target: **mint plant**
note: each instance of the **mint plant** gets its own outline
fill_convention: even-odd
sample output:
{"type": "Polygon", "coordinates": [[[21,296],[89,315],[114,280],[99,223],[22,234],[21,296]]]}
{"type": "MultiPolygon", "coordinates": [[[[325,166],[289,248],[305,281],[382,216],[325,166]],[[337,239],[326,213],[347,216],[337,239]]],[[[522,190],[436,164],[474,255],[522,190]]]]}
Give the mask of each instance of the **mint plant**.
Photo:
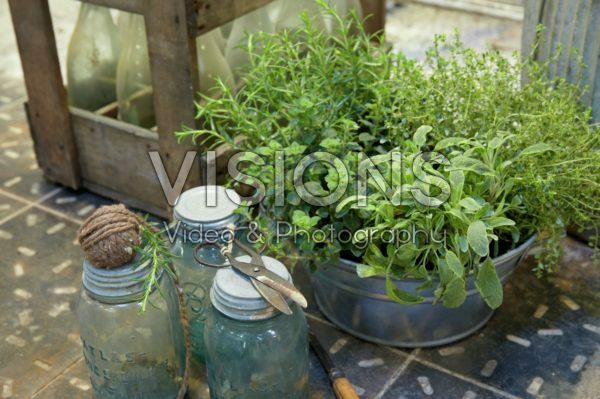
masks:
{"type": "Polygon", "coordinates": [[[548,80],[545,73],[547,65],[514,56],[510,61],[493,51],[478,53],[463,46],[458,38],[436,37],[424,64],[386,50],[383,42],[364,33],[357,18],[345,21],[328,9],[338,21],[339,33],[330,38],[305,17],[305,28],[276,34],[250,35],[246,46],[251,62],[242,86],[236,93],[220,82],[218,98],[207,98],[197,112],[203,128],[178,132],[180,139],[190,138],[209,147],[226,143],[237,149],[253,151],[261,158],[244,156],[244,173],[264,183],[263,214],[256,219],[267,233],[275,220],[285,221],[305,232],[349,230],[354,240],[316,240],[308,234],[297,234],[291,241],[271,242],[270,250],[282,256],[308,259],[316,265],[343,257],[360,262],[357,272],[362,276],[386,275],[389,296],[400,303],[418,303],[423,298],[397,289],[392,278],[416,277],[424,280],[423,288],[437,284],[436,297],[451,308],[463,304],[467,278],[472,275],[483,298],[493,309],[502,303],[502,289],[491,259],[521,244],[534,234],[543,235],[545,244],[535,270],[538,274],[555,269],[560,253],[559,241],[565,225],[598,225],[600,212],[600,163],[598,126],[590,125],[590,111],[578,105],[583,91],[562,79],[548,80]],[[342,174],[330,165],[315,162],[302,174],[305,189],[316,196],[327,196],[340,184],[349,180],[349,187],[334,205],[309,204],[299,197],[293,169],[315,151],[333,154],[344,166],[342,174]],[[382,234],[411,227],[429,232],[435,240],[420,238],[400,245],[385,243],[382,234]],[[361,178],[361,163],[367,157],[376,161],[377,170],[394,191],[384,189],[380,178],[368,177],[366,193],[358,192],[354,183],[361,178]],[[284,169],[285,204],[276,207],[276,168],[284,169]],[[448,193],[443,202],[425,205],[414,196],[431,198],[448,193]],[[403,160],[400,170],[393,170],[391,159],[397,151],[403,160]],[[418,162],[426,177],[417,176],[413,163],[418,162]],[[360,235],[369,234],[368,245],[363,245],[360,235]],[[528,77],[527,83],[520,84],[523,73],[528,77]],[[422,155],[433,152],[430,159],[422,155]]]}

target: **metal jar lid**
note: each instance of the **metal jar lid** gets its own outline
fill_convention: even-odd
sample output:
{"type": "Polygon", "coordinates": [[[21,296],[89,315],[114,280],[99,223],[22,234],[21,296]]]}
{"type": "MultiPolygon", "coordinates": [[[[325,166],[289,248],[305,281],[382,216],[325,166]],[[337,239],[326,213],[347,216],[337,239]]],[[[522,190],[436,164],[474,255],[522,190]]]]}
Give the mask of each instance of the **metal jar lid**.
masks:
{"type": "MultiPolygon", "coordinates": [[[[270,318],[281,313],[266,302],[254,287],[250,279],[228,267],[219,269],[214,279],[212,288],[210,294],[212,304],[221,313],[233,319],[245,321],[256,321],[270,318]]],[[[262,256],[263,261],[267,269],[292,282],[291,276],[287,269],[282,263],[275,259],[267,256],[262,256]]],[[[244,255],[236,258],[237,260],[245,262],[251,262],[251,256],[244,255]]]]}
{"type": "MultiPolygon", "coordinates": [[[[143,279],[147,276],[150,271],[150,259],[139,266],[138,264],[140,257],[138,254],[133,261],[122,266],[110,269],[98,268],[96,267],[86,259],[84,259],[82,281],[85,292],[92,298],[100,302],[110,304],[119,304],[139,301],[142,297],[143,293],[145,289],[143,279]]],[[[160,273],[158,280],[162,275],[162,269],[160,273]]]]}
{"type": "Polygon", "coordinates": [[[236,222],[238,217],[234,212],[238,209],[241,199],[235,191],[221,186],[199,186],[183,192],[178,198],[174,210],[174,219],[182,222],[189,228],[199,228],[219,230],[225,228],[228,224],[236,222]]]}

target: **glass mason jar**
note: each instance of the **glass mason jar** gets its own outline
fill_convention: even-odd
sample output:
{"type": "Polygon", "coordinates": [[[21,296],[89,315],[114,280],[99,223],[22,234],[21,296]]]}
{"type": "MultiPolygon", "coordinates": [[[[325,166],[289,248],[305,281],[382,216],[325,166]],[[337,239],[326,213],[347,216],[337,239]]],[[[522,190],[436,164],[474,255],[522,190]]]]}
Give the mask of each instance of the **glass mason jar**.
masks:
{"type": "Polygon", "coordinates": [[[166,272],[157,277],[160,289],[151,293],[145,313],[140,313],[141,304],[140,299],[144,291],[143,280],[151,269],[149,261],[136,267],[137,258],[131,263],[113,269],[100,269],[85,260],[83,266],[83,286],[77,310],[85,360],[89,368],[94,399],[171,399],[175,397],[181,384],[185,363],[185,351],[183,332],[179,319],[178,303],[174,284],[166,272]]]}
{"type": "MultiPolygon", "coordinates": [[[[267,399],[271,398],[304,399],[309,398],[308,385],[308,330],[304,312],[294,303],[289,304],[294,313],[288,316],[279,312],[265,301],[255,289],[249,279],[241,275],[230,268],[217,271],[211,292],[211,299],[213,306],[208,317],[205,330],[206,360],[211,399],[267,399]]],[[[291,281],[291,277],[284,265],[272,258],[263,256],[263,261],[268,269],[291,281]]],[[[236,258],[249,263],[249,255],[236,258]]]]}
{"type": "MultiPolygon", "coordinates": [[[[204,363],[204,325],[210,304],[209,294],[217,268],[198,263],[194,258],[194,251],[197,244],[209,242],[221,245],[226,241],[232,239],[228,233],[239,221],[239,215],[234,212],[241,201],[235,191],[218,186],[201,186],[183,192],[176,202],[173,215],[174,223],[171,227],[171,236],[174,241],[172,247],[172,252],[175,256],[173,262],[183,288],[190,329],[193,356],[199,363],[204,363]]],[[[210,264],[225,264],[226,260],[221,254],[217,246],[208,246],[198,250],[198,258],[207,260],[210,264]]]]}

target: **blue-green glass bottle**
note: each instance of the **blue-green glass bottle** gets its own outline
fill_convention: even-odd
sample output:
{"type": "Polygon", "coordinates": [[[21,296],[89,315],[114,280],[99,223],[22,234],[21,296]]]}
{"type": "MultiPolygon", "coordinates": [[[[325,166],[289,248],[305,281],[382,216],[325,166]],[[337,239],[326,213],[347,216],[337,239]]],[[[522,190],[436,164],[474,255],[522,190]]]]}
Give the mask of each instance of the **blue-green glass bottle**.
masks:
{"type": "Polygon", "coordinates": [[[152,306],[148,305],[144,314],[140,313],[142,296],[145,290],[144,279],[150,271],[150,261],[137,267],[138,257],[133,262],[120,267],[109,269],[99,269],[85,259],[83,267],[83,287],[77,309],[85,361],[90,373],[93,397],[97,399],[171,399],[176,396],[182,381],[185,353],[182,327],[180,323],[177,296],[173,282],[167,273],[161,273],[157,280],[160,290],[156,289],[148,296],[152,306]]]}
{"type": "MultiPolygon", "coordinates": [[[[240,202],[240,197],[234,191],[218,186],[201,186],[186,191],[179,197],[174,208],[174,223],[171,227],[171,234],[175,238],[171,249],[174,256],[174,266],[178,272],[184,293],[189,323],[193,357],[200,363],[204,363],[204,325],[210,306],[209,291],[218,268],[198,263],[194,258],[194,248],[201,242],[215,243],[220,245],[231,239],[229,232],[239,221],[239,214],[234,213],[240,202]]],[[[204,259],[213,264],[222,264],[226,263],[217,246],[208,246],[201,249],[198,253],[199,258],[204,259]]]]}
{"type": "MultiPolygon", "coordinates": [[[[309,398],[308,385],[308,354],[307,323],[303,312],[296,304],[290,303],[293,314],[289,316],[281,313],[266,302],[254,288],[249,279],[229,268],[218,270],[211,291],[211,300],[213,305],[205,326],[206,362],[211,399],[305,399],[309,398]]],[[[291,282],[291,278],[284,265],[272,258],[263,256],[265,267],[291,282]]],[[[236,258],[249,263],[249,255],[236,258]]]]}

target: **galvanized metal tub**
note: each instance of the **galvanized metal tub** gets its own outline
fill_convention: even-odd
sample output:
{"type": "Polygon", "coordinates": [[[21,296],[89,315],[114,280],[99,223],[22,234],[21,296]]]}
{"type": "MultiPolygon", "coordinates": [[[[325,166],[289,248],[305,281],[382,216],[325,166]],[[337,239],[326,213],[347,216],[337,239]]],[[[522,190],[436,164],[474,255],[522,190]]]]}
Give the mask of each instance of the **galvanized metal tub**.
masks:
{"type": "MultiPolygon", "coordinates": [[[[356,275],[356,262],[341,260],[337,264],[321,266],[311,275],[317,304],[327,318],[346,332],[366,340],[381,344],[402,347],[427,347],[443,345],[459,340],[475,332],[489,320],[493,313],[476,290],[473,279],[469,278],[467,285],[467,297],[465,303],[459,308],[449,309],[440,304],[433,305],[435,288],[417,292],[426,299],[423,303],[415,305],[402,305],[391,300],[386,293],[384,277],[361,278],[356,275]]],[[[520,246],[493,260],[503,286],[536,238],[534,235],[520,246]]],[[[424,282],[417,279],[394,280],[398,288],[411,293],[417,293],[416,288],[424,282]]]]}

